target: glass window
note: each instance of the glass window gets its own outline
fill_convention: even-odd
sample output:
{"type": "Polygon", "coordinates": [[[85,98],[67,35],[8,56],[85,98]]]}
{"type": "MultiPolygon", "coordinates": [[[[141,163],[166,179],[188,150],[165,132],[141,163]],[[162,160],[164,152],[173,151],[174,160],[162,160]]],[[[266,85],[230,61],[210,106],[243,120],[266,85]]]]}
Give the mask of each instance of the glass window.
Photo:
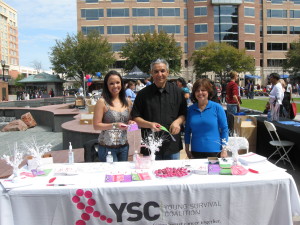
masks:
{"type": "Polygon", "coordinates": [[[81,9],[81,16],[82,18],[86,18],[86,20],[99,20],[99,18],[104,16],[104,14],[103,9],[81,9]]]}
{"type": "Polygon", "coordinates": [[[255,34],[255,25],[249,24],[245,24],[245,33],[248,33],[255,34]]]}
{"type": "Polygon", "coordinates": [[[254,3],[254,0],[244,0],[244,2],[250,2],[254,3]]]}
{"type": "Polygon", "coordinates": [[[198,25],[194,25],[194,32],[197,33],[207,33],[208,31],[208,25],[206,24],[196,24],[198,25]]]}
{"type": "Polygon", "coordinates": [[[291,26],[290,29],[290,34],[300,34],[300,26],[291,26]]]}
{"type": "Polygon", "coordinates": [[[220,28],[219,26],[216,25],[216,27],[218,27],[217,30],[219,32],[238,32],[238,25],[228,24],[221,24],[220,28]]]}
{"type": "Polygon", "coordinates": [[[267,50],[270,51],[287,51],[287,43],[267,43],[267,50]]]}
{"type": "Polygon", "coordinates": [[[150,2],[150,0],[137,0],[137,2],[150,2]]]}
{"type": "Polygon", "coordinates": [[[154,12],[154,8],[133,8],[132,11],[132,16],[135,17],[146,17],[155,16],[154,12]]]}
{"type": "Polygon", "coordinates": [[[115,8],[111,9],[107,9],[107,17],[129,17],[129,10],[128,8],[124,8],[118,9],[115,8]]]}
{"type": "Polygon", "coordinates": [[[228,33],[215,33],[214,36],[214,40],[217,41],[221,42],[224,41],[228,42],[229,41],[236,42],[238,39],[238,34],[228,33]]]}
{"type": "Polygon", "coordinates": [[[86,3],[98,3],[98,0],[85,0],[86,3]]]}
{"type": "Polygon", "coordinates": [[[188,9],[184,8],[184,19],[187,20],[187,10],[188,9]]]}
{"type": "Polygon", "coordinates": [[[194,0],[194,2],[207,2],[207,0],[194,0]]]}
{"type": "Polygon", "coordinates": [[[194,16],[207,16],[207,7],[195,7],[194,10],[194,16]]]}
{"type": "Polygon", "coordinates": [[[188,35],[188,26],[186,24],[184,27],[184,36],[187,37],[188,35]]]}
{"type": "Polygon", "coordinates": [[[267,67],[282,67],[285,60],[286,61],[285,59],[284,59],[267,59],[267,67]]]}
{"type": "Polygon", "coordinates": [[[255,50],[255,42],[245,42],[245,49],[248,50],[255,50]]]}
{"type": "Polygon", "coordinates": [[[180,16],[180,8],[158,8],[158,16],[180,16]]]}
{"type": "Polygon", "coordinates": [[[174,0],[162,0],[162,2],[171,2],[172,3],[176,1],[174,0]]]}
{"type": "Polygon", "coordinates": [[[184,53],[188,53],[188,43],[186,41],[184,44],[184,53]]]}
{"type": "Polygon", "coordinates": [[[136,25],[134,26],[133,27],[133,33],[136,33],[141,34],[146,33],[148,32],[153,33],[155,29],[155,26],[153,25],[136,25]]]}
{"type": "Polygon", "coordinates": [[[271,3],[274,4],[282,4],[283,2],[283,0],[271,0],[271,3]]]}
{"type": "Polygon", "coordinates": [[[130,34],[129,27],[130,26],[107,26],[107,34],[130,34]]]}
{"type": "Polygon", "coordinates": [[[290,10],[290,18],[300,18],[300,10],[290,10]]]}
{"type": "Polygon", "coordinates": [[[287,10],[278,10],[272,9],[274,10],[268,9],[267,12],[267,17],[272,18],[287,18],[287,10]]]}
{"type": "Polygon", "coordinates": [[[287,34],[287,26],[268,26],[267,29],[267,34],[287,34]]]}
{"type": "Polygon", "coordinates": [[[207,42],[205,41],[201,41],[203,42],[195,42],[194,44],[195,50],[196,50],[207,45],[207,42]]]}
{"type": "Polygon", "coordinates": [[[290,0],[290,2],[293,2],[295,4],[300,4],[300,0],[290,0]]]}
{"type": "Polygon", "coordinates": [[[87,26],[89,27],[84,26],[80,28],[82,29],[81,30],[84,35],[86,35],[93,31],[96,31],[100,33],[98,34],[104,34],[104,26],[87,26]]]}
{"type": "Polygon", "coordinates": [[[253,8],[244,8],[244,12],[245,16],[254,17],[255,17],[255,9],[253,8]]]}
{"type": "Polygon", "coordinates": [[[124,2],[124,0],[111,0],[112,3],[117,3],[124,2]]]}
{"type": "Polygon", "coordinates": [[[228,5],[220,5],[220,15],[237,15],[238,13],[237,7],[236,6],[228,5]]]}
{"type": "Polygon", "coordinates": [[[112,47],[112,51],[116,52],[120,52],[122,47],[126,44],[124,43],[111,43],[112,47]]]}
{"type": "Polygon", "coordinates": [[[163,31],[169,34],[180,34],[180,25],[158,25],[158,32],[163,31]]]}
{"type": "Polygon", "coordinates": [[[214,22],[217,23],[236,23],[238,22],[238,18],[237,17],[225,16],[219,16],[221,17],[215,16],[214,18],[214,22]]]}

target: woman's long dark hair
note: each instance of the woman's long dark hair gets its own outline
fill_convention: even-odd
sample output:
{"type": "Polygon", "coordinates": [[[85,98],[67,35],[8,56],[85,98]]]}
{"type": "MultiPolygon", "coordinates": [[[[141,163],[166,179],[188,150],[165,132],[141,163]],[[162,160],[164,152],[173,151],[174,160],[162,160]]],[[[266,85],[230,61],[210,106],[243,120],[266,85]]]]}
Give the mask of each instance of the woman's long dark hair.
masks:
{"type": "Polygon", "coordinates": [[[111,70],[105,76],[104,81],[104,85],[102,95],[105,101],[111,106],[113,106],[112,101],[112,96],[108,88],[108,80],[110,76],[115,75],[119,77],[121,82],[121,89],[119,93],[119,97],[122,103],[122,106],[124,106],[128,107],[128,100],[127,102],[124,86],[124,82],[121,76],[117,71],[111,70]]]}

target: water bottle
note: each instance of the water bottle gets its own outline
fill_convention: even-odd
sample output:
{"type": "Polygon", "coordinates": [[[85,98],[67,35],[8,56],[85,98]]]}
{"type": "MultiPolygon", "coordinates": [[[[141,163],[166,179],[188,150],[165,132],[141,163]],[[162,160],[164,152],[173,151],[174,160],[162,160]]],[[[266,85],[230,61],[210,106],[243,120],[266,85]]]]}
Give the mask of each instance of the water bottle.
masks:
{"type": "Polygon", "coordinates": [[[268,110],[267,117],[267,121],[271,122],[271,112],[272,111],[268,110]]]}
{"type": "Polygon", "coordinates": [[[138,152],[136,150],[133,156],[133,162],[136,163],[137,161],[138,156],[138,152]]]}
{"type": "Polygon", "coordinates": [[[113,156],[112,156],[110,151],[109,151],[106,157],[106,161],[107,163],[111,163],[112,165],[113,161],[113,156]]]}
{"type": "Polygon", "coordinates": [[[74,162],[74,151],[73,153],[71,142],[69,142],[69,147],[68,158],[69,164],[73,164],[74,162]]]}

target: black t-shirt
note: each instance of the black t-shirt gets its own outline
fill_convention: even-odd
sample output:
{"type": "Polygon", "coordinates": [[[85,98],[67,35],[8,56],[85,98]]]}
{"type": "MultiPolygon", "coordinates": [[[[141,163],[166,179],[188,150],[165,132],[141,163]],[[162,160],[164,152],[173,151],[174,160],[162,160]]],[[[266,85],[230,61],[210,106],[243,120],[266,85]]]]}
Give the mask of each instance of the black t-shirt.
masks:
{"type": "MultiPolygon", "coordinates": [[[[146,87],[139,92],[136,97],[131,114],[132,118],[140,117],[147,121],[156,122],[164,126],[169,130],[171,124],[181,115],[186,116],[187,110],[187,104],[181,89],[174,84],[167,82],[164,89],[158,89],[155,84],[146,87]]],[[[183,148],[180,134],[174,135],[176,142],[172,141],[168,134],[162,131],[159,135],[163,135],[168,139],[164,141],[162,146],[157,154],[163,153],[167,154],[171,154],[179,152],[183,148]]],[[[150,129],[142,129],[142,137],[143,139],[149,135],[151,131],[150,129]]]]}

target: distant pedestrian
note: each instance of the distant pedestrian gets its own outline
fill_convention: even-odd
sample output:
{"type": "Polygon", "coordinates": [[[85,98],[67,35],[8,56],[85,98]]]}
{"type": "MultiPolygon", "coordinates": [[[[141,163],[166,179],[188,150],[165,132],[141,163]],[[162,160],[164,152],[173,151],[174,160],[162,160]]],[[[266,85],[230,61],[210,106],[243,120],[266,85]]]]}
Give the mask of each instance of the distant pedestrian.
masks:
{"type": "Polygon", "coordinates": [[[188,80],[187,86],[189,90],[190,93],[192,93],[193,84],[192,84],[191,80],[188,80]]]}
{"type": "Polygon", "coordinates": [[[231,79],[229,83],[227,85],[226,92],[227,110],[227,117],[230,113],[233,114],[239,112],[240,107],[239,94],[238,90],[238,86],[236,82],[238,79],[238,73],[234,71],[231,71],[229,74],[231,79]]]}
{"type": "Polygon", "coordinates": [[[50,97],[54,97],[54,92],[52,88],[51,89],[49,92],[50,97]]]}
{"type": "Polygon", "coordinates": [[[185,78],[179,77],[176,82],[177,87],[179,87],[182,91],[187,102],[188,107],[191,103],[190,96],[190,92],[186,82],[184,79],[185,78]]]}
{"type": "Polygon", "coordinates": [[[221,103],[225,103],[226,101],[226,87],[227,85],[226,80],[222,80],[222,82],[221,89],[222,87],[221,94],[221,103]]]}
{"type": "Polygon", "coordinates": [[[127,84],[127,88],[125,92],[126,93],[126,97],[129,98],[130,98],[131,102],[133,103],[136,97],[136,94],[134,93],[135,87],[135,83],[133,81],[129,81],[127,84]]]}
{"type": "Polygon", "coordinates": [[[146,78],[145,81],[145,86],[148,86],[152,84],[152,81],[151,83],[150,78],[146,78]]]}
{"type": "Polygon", "coordinates": [[[278,121],[279,117],[280,106],[282,103],[282,102],[284,95],[282,84],[279,81],[280,77],[278,73],[271,73],[270,76],[270,82],[272,83],[273,87],[269,95],[269,100],[271,108],[271,120],[274,121],[278,121]]]}
{"type": "Polygon", "coordinates": [[[135,88],[135,91],[138,92],[146,86],[139,80],[137,80],[135,88]]]}

